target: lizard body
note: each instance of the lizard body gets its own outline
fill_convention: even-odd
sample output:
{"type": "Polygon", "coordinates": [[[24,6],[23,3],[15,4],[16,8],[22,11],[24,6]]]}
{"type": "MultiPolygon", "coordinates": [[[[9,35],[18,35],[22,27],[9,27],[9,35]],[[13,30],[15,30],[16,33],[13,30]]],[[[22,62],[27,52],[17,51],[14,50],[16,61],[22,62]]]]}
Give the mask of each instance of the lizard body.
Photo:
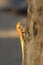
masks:
{"type": "Polygon", "coordinates": [[[23,30],[21,22],[18,22],[16,26],[17,32],[18,30],[18,36],[19,34],[21,44],[22,52],[22,65],[24,65],[24,35],[23,37],[24,30],[23,30]]]}

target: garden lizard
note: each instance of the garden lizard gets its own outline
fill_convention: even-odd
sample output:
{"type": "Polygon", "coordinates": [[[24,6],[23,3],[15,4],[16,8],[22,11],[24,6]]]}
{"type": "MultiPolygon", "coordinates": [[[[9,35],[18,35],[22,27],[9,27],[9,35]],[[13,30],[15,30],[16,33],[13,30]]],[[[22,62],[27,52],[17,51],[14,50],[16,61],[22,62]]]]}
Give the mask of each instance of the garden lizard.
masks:
{"type": "Polygon", "coordinates": [[[19,34],[21,44],[22,52],[22,65],[24,65],[24,41],[25,43],[24,36],[25,32],[22,26],[22,23],[20,22],[18,22],[16,26],[17,32],[18,30],[18,36],[19,34]]]}

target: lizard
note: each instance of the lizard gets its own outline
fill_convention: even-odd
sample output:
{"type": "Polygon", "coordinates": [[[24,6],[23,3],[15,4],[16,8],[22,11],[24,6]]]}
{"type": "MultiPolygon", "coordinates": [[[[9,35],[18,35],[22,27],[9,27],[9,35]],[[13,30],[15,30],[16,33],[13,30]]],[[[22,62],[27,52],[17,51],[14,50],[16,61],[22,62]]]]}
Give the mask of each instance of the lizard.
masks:
{"type": "Polygon", "coordinates": [[[22,65],[24,65],[24,44],[25,40],[24,39],[24,35],[23,35],[25,32],[24,28],[23,30],[22,23],[20,22],[18,22],[16,26],[16,30],[17,29],[20,40],[21,44],[22,52],[22,65]]]}

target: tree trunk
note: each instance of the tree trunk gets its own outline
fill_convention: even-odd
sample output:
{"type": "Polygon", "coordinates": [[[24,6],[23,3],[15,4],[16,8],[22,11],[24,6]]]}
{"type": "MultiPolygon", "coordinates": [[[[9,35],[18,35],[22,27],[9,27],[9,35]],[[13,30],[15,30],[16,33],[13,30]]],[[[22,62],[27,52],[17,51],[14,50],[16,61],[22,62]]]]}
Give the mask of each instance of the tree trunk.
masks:
{"type": "Polygon", "coordinates": [[[43,65],[43,0],[28,0],[28,6],[27,17],[27,21],[25,33],[25,38],[24,51],[24,65],[43,65]]]}

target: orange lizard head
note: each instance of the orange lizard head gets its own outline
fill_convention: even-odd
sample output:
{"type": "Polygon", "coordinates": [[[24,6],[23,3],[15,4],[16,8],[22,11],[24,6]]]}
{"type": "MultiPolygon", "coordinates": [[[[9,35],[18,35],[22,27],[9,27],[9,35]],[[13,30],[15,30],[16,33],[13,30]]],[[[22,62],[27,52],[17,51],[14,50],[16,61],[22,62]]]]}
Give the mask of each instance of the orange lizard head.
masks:
{"type": "Polygon", "coordinates": [[[22,23],[20,22],[18,22],[16,26],[16,28],[18,32],[19,37],[23,36],[22,35],[22,23]]]}

